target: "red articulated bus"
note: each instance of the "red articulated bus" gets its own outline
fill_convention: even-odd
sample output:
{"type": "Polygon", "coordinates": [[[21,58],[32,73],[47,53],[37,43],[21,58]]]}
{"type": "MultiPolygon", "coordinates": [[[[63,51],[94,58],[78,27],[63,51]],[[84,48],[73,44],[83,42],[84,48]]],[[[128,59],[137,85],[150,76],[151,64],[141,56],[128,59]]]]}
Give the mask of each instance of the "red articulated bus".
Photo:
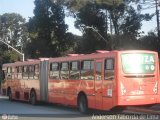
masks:
{"type": "Polygon", "coordinates": [[[83,55],[73,54],[68,55],[70,56],[64,57],[43,59],[20,62],[11,63],[3,65],[3,70],[5,74],[5,78],[2,87],[2,93],[8,95],[10,100],[14,99],[19,100],[30,101],[32,105],[37,103],[36,102],[40,101],[52,103],[58,103],[66,105],[74,106],[78,106],[80,111],[84,113],[88,108],[102,110],[108,110],[119,106],[142,105],[154,104],[159,102],[160,100],[158,88],[159,82],[159,76],[158,53],[151,51],[134,50],[118,51],[100,51],[100,50],[95,53],[83,55]]]}

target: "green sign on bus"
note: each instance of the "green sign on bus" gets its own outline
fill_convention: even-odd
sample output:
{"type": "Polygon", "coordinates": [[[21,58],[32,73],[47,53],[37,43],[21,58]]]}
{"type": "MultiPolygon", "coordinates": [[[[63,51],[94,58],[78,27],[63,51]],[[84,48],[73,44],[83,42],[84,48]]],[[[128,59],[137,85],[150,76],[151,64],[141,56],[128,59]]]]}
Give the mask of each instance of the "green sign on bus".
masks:
{"type": "Polygon", "coordinates": [[[154,54],[138,53],[134,54],[130,54],[126,53],[128,54],[122,54],[122,63],[123,71],[126,73],[153,73],[155,70],[155,56],[154,54]]]}

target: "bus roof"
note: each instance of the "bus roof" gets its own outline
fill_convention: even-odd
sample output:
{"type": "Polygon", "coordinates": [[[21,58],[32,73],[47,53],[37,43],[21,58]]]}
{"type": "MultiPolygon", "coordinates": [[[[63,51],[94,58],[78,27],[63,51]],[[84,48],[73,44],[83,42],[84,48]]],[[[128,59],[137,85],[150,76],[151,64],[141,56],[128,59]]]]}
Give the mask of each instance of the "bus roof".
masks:
{"type": "Polygon", "coordinates": [[[93,59],[104,58],[105,56],[108,57],[112,57],[116,55],[116,54],[123,53],[143,53],[141,52],[146,53],[155,53],[155,54],[158,52],[146,50],[120,50],[122,51],[117,50],[109,51],[102,50],[98,50],[94,53],[88,54],[68,54],[68,56],[63,57],[49,58],[45,58],[33,59],[29,59],[26,61],[22,62],[18,61],[19,62],[9,63],[3,64],[3,67],[12,66],[19,66],[24,65],[39,64],[40,62],[41,61],[48,60],[52,62],[55,61],[55,62],[68,61],[84,60],[88,60],[86,59],[90,60],[93,59]]]}
{"type": "Polygon", "coordinates": [[[117,51],[119,50],[110,51],[98,50],[94,53],[88,54],[70,54],[66,57],[65,57],[49,58],[50,61],[58,61],[56,62],[65,61],[71,61],[78,60],[82,60],[87,59],[85,60],[93,59],[104,58],[105,56],[110,57],[112,57],[119,53],[143,53],[141,52],[146,53],[157,53],[157,52],[146,50],[127,50],[117,51]]]}

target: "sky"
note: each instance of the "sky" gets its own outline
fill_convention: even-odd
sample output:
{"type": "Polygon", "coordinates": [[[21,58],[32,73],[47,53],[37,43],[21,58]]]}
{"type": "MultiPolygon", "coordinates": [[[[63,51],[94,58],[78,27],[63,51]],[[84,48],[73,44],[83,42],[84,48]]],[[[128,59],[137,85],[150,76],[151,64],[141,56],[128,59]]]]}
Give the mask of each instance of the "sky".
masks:
{"type": "MultiPolygon", "coordinates": [[[[35,8],[34,1],[35,0],[0,0],[0,15],[4,14],[5,13],[17,13],[21,14],[24,18],[26,18],[27,21],[30,17],[34,16],[33,12],[34,6],[35,8]]],[[[82,35],[82,33],[77,29],[75,29],[74,24],[74,20],[75,22],[74,18],[70,17],[66,17],[65,19],[66,25],[67,23],[69,27],[68,32],[72,32],[74,34],[78,35],[82,35]]],[[[156,26],[156,19],[155,16],[152,20],[152,21],[147,22],[143,22],[142,31],[144,31],[147,35],[147,32],[151,30],[155,30],[156,26]]],[[[156,10],[154,9],[149,9],[151,10],[144,11],[142,12],[147,12],[152,13],[156,10]]]]}
{"type": "Polygon", "coordinates": [[[21,14],[24,18],[28,19],[28,17],[30,17],[34,15],[33,12],[34,7],[34,3],[33,1],[35,0],[0,0],[0,13],[1,15],[5,13],[17,13],[21,14]]]}

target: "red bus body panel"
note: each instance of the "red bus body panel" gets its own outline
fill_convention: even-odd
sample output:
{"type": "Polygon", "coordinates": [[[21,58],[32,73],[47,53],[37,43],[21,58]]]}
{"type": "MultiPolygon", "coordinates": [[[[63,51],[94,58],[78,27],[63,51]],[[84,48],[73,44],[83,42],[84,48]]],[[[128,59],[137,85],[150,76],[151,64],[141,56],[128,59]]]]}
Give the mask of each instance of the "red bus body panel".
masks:
{"type": "MultiPolygon", "coordinates": [[[[115,51],[99,53],[84,55],[76,55],[67,57],[51,58],[47,59],[48,63],[49,61],[47,79],[48,77],[47,86],[47,102],[54,103],[58,103],[66,105],[77,106],[78,96],[79,94],[84,93],[86,96],[88,103],[88,107],[90,108],[102,110],[108,110],[114,107],[119,106],[137,105],[154,104],[160,102],[160,91],[154,93],[154,89],[155,89],[157,85],[160,89],[159,76],[159,68],[158,57],[157,53],[152,51],[132,50],[124,51],[115,51]],[[61,63],[62,62],[83,61],[86,60],[93,60],[94,66],[93,72],[94,72],[94,80],[87,80],[81,79],[77,80],[71,79],[59,79],[57,80],[50,78],[50,69],[49,67],[51,63],[57,62],[61,63]],[[150,53],[155,54],[156,58],[156,62],[155,64],[156,68],[154,74],[127,74],[123,73],[121,55],[124,53],[150,53]],[[106,79],[105,76],[105,59],[114,59],[114,74],[113,72],[114,77],[106,79]],[[101,73],[96,73],[96,65],[100,66],[101,73]]],[[[37,80],[34,79],[20,80],[16,78],[17,74],[15,70],[13,76],[14,79],[10,80],[6,80],[6,82],[2,84],[2,89],[6,89],[11,88],[12,90],[13,99],[16,99],[16,92],[18,91],[20,94],[20,100],[26,100],[25,95],[29,95],[31,90],[34,89],[36,92],[37,101],[41,101],[40,84],[40,75],[37,80]]],[[[16,63],[4,64],[3,67],[4,68],[11,66],[11,67],[15,68],[18,66],[34,65],[36,64],[41,65],[40,62],[44,60],[35,60],[33,61],[18,62],[16,63]]],[[[40,68],[38,73],[40,74],[40,68]]]]}
{"type": "MultiPolygon", "coordinates": [[[[160,91],[159,91],[155,93],[154,90],[154,89],[157,84],[159,85],[159,69],[158,56],[156,52],[154,54],[156,55],[156,65],[155,72],[152,74],[133,74],[129,75],[124,73],[121,67],[119,68],[117,76],[118,76],[118,98],[117,105],[141,105],[150,104],[154,104],[159,102],[159,97],[160,91]],[[126,92],[123,96],[122,93],[123,86],[125,90],[126,88],[126,92]]],[[[131,51],[130,53],[143,53],[143,51],[131,51]]],[[[121,63],[122,63],[120,58],[118,61],[120,65],[118,66],[122,66],[121,63]]],[[[122,53],[126,53],[128,52],[121,52],[120,54],[119,52],[119,57],[121,57],[121,55],[122,53]]],[[[152,53],[154,52],[146,52],[144,51],[146,53],[152,53]]]]}

